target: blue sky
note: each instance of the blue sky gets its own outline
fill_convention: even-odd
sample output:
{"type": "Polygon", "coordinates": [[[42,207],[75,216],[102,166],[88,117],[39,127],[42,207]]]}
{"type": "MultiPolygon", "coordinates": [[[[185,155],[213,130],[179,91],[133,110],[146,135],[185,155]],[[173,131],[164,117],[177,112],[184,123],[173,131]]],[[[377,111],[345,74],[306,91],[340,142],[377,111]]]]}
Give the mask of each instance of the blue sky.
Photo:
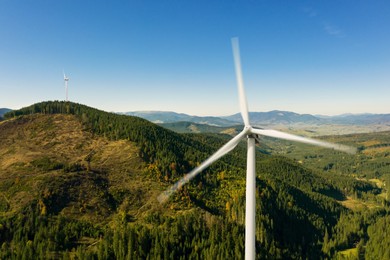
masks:
{"type": "Polygon", "coordinates": [[[300,113],[335,115],[345,113],[390,113],[390,1],[371,1],[350,0],[336,1],[254,1],[227,0],[223,1],[147,1],[70,1],[29,0],[24,1],[0,0],[0,106],[16,109],[46,100],[65,100],[65,94],[62,70],[69,76],[69,100],[108,111],[122,112],[127,111],[150,110],[174,111],[196,115],[229,115],[239,111],[235,74],[230,39],[239,36],[244,79],[250,111],[287,110],[300,113]]]}

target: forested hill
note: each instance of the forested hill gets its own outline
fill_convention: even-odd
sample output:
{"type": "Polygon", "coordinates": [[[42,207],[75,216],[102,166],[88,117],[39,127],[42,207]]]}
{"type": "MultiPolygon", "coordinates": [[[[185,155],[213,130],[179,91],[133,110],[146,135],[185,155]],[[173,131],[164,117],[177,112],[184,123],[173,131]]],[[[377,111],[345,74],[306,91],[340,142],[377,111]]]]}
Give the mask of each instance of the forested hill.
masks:
{"type": "Polygon", "coordinates": [[[5,118],[11,118],[16,116],[33,114],[37,113],[42,114],[70,114],[78,116],[84,125],[93,133],[104,137],[110,140],[129,140],[136,143],[139,148],[139,156],[146,162],[154,164],[162,174],[162,178],[172,177],[178,173],[182,174],[187,172],[204,159],[212,152],[208,146],[194,141],[187,136],[178,134],[174,132],[158,126],[142,118],[105,112],[84,105],[68,102],[43,102],[5,114],[5,118]]]}
{"type": "MultiPolygon", "coordinates": [[[[230,154],[201,174],[163,205],[158,204],[156,198],[159,193],[214,152],[228,140],[231,136],[216,134],[178,134],[140,118],[109,113],[82,105],[68,102],[44,102],[5,114],[6,121],[0,122],[0,259],[68,258],[91,259],[147,259],[175,259],[179,258],[204,259],[242,259],[244,251],[245,175],[246,148],[244,141],[230,154]]],[[[330,179],[308,170],[292,160],[262,154],[258,148],[257,159],[257,192],[256,237],[257,257],[261,259],[276,258],[317,259],[336,256],[339,251],[352,248],[361,256],[385,255],[387,239],[377,240],[388,220],[386,203],[375,210],[357,214],[343,206],[336,200],[344,200],[358,189],[361,197],[380,193],[381,189],[364,181],[356,180],[349,182],[344,179],[330,179]]]]}

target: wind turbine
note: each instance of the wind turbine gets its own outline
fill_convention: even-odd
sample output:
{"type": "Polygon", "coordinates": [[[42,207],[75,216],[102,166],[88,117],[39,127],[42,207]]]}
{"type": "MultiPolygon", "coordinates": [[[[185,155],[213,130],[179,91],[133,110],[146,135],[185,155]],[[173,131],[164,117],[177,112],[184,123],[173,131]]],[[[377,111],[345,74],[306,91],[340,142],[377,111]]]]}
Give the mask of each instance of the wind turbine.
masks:
{"type": "Polygon", "coordinates": [[[66,101],[68,101],[68,83],[69,79],[70,78],[66,77],[65,72],[63,72],[64,78],[65,87],[66,97],[66,101]]]}
{"type": "Polygon", "coordinates": [[[238,89],[241,114],[245,125],[242,131],[201,164],[190,172],[164,192],[158,196],[158,200],[162,203],[166,201],[172,194],[214,162],[234,149],[243,138],[247,137],[247,162],[246,185],[246,201],[245,224],[245,259],[250,260],[255,259],[256,254],[255,247],[255,216],[256,202],[255,198],[256,190],[255,152],[255,140],[259,141],[258,136],[260,135],[293,141],[324,147],[352,154],[356,152],[355,148],[344,145],[331,143],[286,133],[275,130],[261,129],[254,128],[250,125],[247,102],[245,93],[241,68],[239,45],[238,38],[232,38],[232,43],[238,89]]]}

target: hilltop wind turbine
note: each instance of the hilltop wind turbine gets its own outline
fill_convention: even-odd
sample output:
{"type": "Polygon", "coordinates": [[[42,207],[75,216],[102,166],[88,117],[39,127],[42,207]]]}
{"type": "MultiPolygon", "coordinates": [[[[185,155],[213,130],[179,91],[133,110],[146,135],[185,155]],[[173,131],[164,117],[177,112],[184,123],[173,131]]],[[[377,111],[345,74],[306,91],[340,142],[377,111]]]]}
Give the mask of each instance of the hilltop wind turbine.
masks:
{"type": "Polygon", "coordinates": [[[247,163],[246,186],[246,201],[245,224],[245,259],[255,259],[256,252],[255,249],[255,218],[256,200],[255,202],[256,186],[255,155],[255,140],[259,141],[258,136],[260,135],[293,141],[329,148],[352,154],[356,152],[355,148],[344,145],[336,144],[303,137],[282,132],[275,130],[270,130],[253,128],[250,124],[247,104],[247,100],[245,94],[241,68],[239,45],[238,38],[232,38],[233,53],[235,64],[241,114],[245,125],[244,129],[232,139],[201,164],[190,172],[164,192],[158,196],[158,200],[162,203],[166,201],[172,194],[213,163],[236,147],[243,138],[247,137],[247,163]]]}
{"type": "Polygon", "coordinates": [[[64,78],[65,87],[66,97],[66,101],[68,101],[68,83],[69,79],[70,78],[66,77],[65,72],[63,72],[64,78]]]}

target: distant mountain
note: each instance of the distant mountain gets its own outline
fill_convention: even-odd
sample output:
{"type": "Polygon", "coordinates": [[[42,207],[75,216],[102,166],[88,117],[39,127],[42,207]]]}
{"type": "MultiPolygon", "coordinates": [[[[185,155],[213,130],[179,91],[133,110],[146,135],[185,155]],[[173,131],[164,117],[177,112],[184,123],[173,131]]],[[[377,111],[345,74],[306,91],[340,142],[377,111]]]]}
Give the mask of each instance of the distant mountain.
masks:
{"type": "MultiPolygon", "coordinates": [[[[267,112],[249,112],[250,121],[254,124],[267,125],[282,124],[284,125],[298,123],[312,124],[316,124],[321,123],[322,119],[309,114],[300,114],[292,112],[284,111],[275,110],[267,112]]],[[[241,114],[238,113],[227,117],[222,118],[232,121],[238,122],[242,122],[241,114]]]]}
{"type": "Polygon", "coordinates": [[[123,113],[127,115],[140,117],[145,119],[154,123],[170,123],[183,121],[196,123],[201,124],[205,124],[215,126],[231,126],[237,124],[237,122],[227,120],[220,117],[216,117],[208,116],[204,117],[187,115],[187,114],[173,112],[161,111],[136,111],[134,112],[129,112],[123,113]]]}
{"type": "MultiPolygon", "coordinates": [[[[288,111],[273,110],[268,112],[250,112],[249,115],[252,124],[261,126],[276,125],[283,125],[287,126],[296,125],[306,125],[310,126],[315,125],[333,124],[338,125],[377,125],[390,126],[390,114],[346,114],[334,116],[329,116],[305,114],[300,114],[288,111]]],[[[155,123],[163,124],[167,123],[188,122],[200,124],[204,124],[221,127],[226,127],[244,123],[239,113],[230,116],[220,117],[207,117],[193,116],[181,113],[157,111],[140,111],[138,112],[128,112],[124,114],[143,118],[155,123]]]]}
{"type": "Polygon", "coordinates": [[[3,117],[4,114],[10,111],[13,111],[11,109],[5,108],[0,108],[0,118],[3,117]]]}

